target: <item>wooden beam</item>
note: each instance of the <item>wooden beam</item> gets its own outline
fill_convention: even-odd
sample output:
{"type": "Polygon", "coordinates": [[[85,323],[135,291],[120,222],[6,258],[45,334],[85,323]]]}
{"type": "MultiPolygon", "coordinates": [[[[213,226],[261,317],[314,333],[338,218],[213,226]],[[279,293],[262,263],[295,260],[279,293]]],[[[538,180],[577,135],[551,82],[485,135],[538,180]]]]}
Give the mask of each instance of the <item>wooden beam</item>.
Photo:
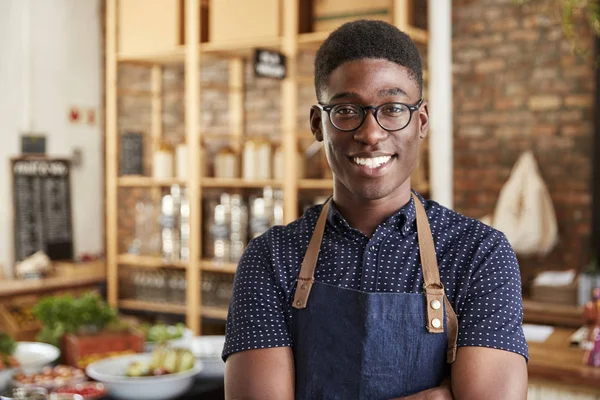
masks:
{"type": "MultiPolygon", "coordinates": [[[[186,310],[186,320],[188,328],[197,336],[201,331],[200,309],[201,299],[200,281],[201,277],[200,269],[201,245],[202,241],[201,216],[200,158],[200,142],[199,137],[200,131],[199,127],[200,119],[200,79],[199,75],[200,61],[200,20],[197,13],[190,12],[185,15],[186,20],[185,73],[185,126],[186,140],[188,147],[188,195],[190,203],[190,259],[189,266],[186,272],[187,287],[186,294],[187,305],[186,310]]],[[[186,0],[186,10],[199,10],[200,5],[199,0],[186,0]]]]}
{"type": "Polygon", "coordinates": [[[287,74],[282,83],[281,98],[281,112],[281,125],[284,160],[284,176],[288,178],[284,180],[283,188],[284,208],[284,223],[289,223],[296,219],[298,215],[297,161],[297,141],[296,137],[297,123],[297,101],[298,94],[296,78],[297,73],[296,69],[298,25],[298,0],[285,0],[283,12],[283,28],[282,51],[287,56],[287,74]]]}
{"type": "Polygon", "coordinates": [[[106,30],[105,81],[106,89],[105,108],[106,112],[105,116],[106,170],[106,237],[107,259],[107,300],[109,305],[114,307],[118,305],[117,241],[118,229],[117,224],[118,218],[117,195],[118,142],[117,109],[117,61],[116,56],[117,48],[117,0],[107,0],[106,7],[106,30]]]}
{"type": "MultiPolygon", "coordinates": [[[[152,144],[151,146],[152,156],[159,151],[163,133],[162,116],[163,109],[162,98],[162,68],[159,64],[152,66],[151,75],[151,92],[157,94],[152,97],[151,106],[151,138],[152,144]]],[[[160,204],[162,187],[156,186],[152,188],[151,193],[154,205],[160,204]]]]}
{"type": "Polygon", "coordinates": [[[411,25],[412,5],[412,0],[393,0],[393,24],[397,27],[405,33],[411,25]]]}
{"type": "Polygon", "coordinates": [[[237,57],[231,59],[229,62],[229,78],[228,82],[229,90],[229,128],[232,141],[232,146],[238,154],[240,154],[244,130],[244,91],[240,90],[244,85],[244,62],[242,58],[237,57]]]}

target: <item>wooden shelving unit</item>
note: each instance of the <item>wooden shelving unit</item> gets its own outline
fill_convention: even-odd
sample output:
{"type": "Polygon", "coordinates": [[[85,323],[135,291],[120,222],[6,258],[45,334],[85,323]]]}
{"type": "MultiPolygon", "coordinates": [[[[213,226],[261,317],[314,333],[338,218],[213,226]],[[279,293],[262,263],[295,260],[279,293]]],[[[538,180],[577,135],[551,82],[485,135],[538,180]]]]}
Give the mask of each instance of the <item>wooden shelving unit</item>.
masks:
{"type": "Polygon", "coordinates": [[[237,263],[216,263],[210,260],[203,260],[201,263],[201,267],[202,271],[209,272],[225,273],[230,274],[235,274],[237,267],[237,263]]]}
{"type": "Polygon", "coordinates": [[[178,179],[155,179],[151,177],[139,176],[124,176],[117,179],[118,186],[123,187],[168,187],[172,185],[178,185],[182,186],[186,184],[186,181],[178,179]]]}
{"type": "Polygon", "coordinates": [[[201,315],[206,318],[208,318],[225,321],[227,318],[227,314],[228,310],[227,309],[223,309],[216,307],[203,307],[202,310],[201,315]]]}
{"type": "Polygon", "coordinates": [[[202,178],[201,182],[203,187],[210,188],[262,188],[268,186],[276,188],[282,187],[282,182],[275,180],[247,180],[239,178],[223,179],[225,178],[202,178]]]}
{"type": "Polygon", "coordinates": [[[135,300],[122,299],[118,303],[118,307],[126,310],[141,311],[158,312],[174,314],[187,314],[187,307],[184,305],[163,303],[153,302],[146,302],[135,300]]]}
{"type": "Polygon", "coordinates": [[[127,254],[122,254],[117,257],[118,264],[125,265],[148,268],[187,268],[188,263],[184,262],[167,262],[159,257],[142,256],[127,254]]]}
{"type": "MultiPolygon", "coordinates": [[[[238,149],[244,138],[244,64],[257,48],[277,50],[285,55],[287,60],[287,73],[281,84],[281,116],[279,141],[282,146],[284,157],[284,177],[297,177],[296,153],[299,142],[313,140],[309,131],[297,127],[298,84],[311,82],[312,77],[298,75],[296,63],[299,51],[318,47],[327,38],[328,32],[304,33],[299,35],[299,0],[280,0],[281,12],[280,35],[259,40],[243,39],[233,42],[199,42],[202,21],[198,13],[180,13],[184,18],[180,23],[184,28],[184,45],[175,43],[167,49],[146,41],[144,49],[137,52],[119,49],[119,34],[128,27],[118,27],[120,8],[126,0],[106,0],[106,218],[108,303],[121,309],[180,314],[185,315],[187,326],[196,334],[200,333],[202,317],[220,320],[226,319],[227,310],[202,306],[201,286],[203,272],[234,274],[237,266],[233,264],[216,264],[204,258],[202,252],[202,198],[205,189],[218,189],[253,190],[269,186],[283,190],[283,223],[289,223],[298,217],[298,197],[300,191],[309,190],[332,191],[334,182],[324,179],[247,180],[241,179],[220,179],[200,176],[200,145],[203,140],[227,140],[238,149]],[[188,170],[186,179],[155,179],[143,176],[118,176],[119,137],[117,104],[119,96],[133,96],[149,98],[152,106],[150,129],[152,152],[156,152],[163,134],[162,118],[163,104],[162,74],[164,66],[179,65],[184,66],[185,80],[185,140],[188,146],[188,170]],[[158,257],[142,257],[118,253],[118,193],[123,188],[149,188],[155,201],[159,199],[162,190],[173,185],[186,187],[190,206],[190,261],[185,263],[165,263],[158,257]],[[185,269],[187,284],[187,305],[152,303],[120,298],[118,288],[119,268],[129,266],[152,268],[176,268],[185,269]],[[206,131],[200,125],[200,94],[202,90],[217,90],[229,98],[229,132],[223,134],[206,131]],[[151,69],[151,81],[149,90],[128,90],[118,87],[117,70],[124,63],[141,65],[151,69]],[[205,56],[225,57],[229,63],[229,80],[228,84],[200,82],[200,70],[205,56]]],[[[428,42],[427,32],[410,26],[409,21],[410,0],[393,0],[394,23],[420,43],[428,42]]],[[[184,0],[186,10],[199,10],[201,0],[184,0]]],[[[139,18],[143,20],[147,10],[139,9],[139,18]]]]}

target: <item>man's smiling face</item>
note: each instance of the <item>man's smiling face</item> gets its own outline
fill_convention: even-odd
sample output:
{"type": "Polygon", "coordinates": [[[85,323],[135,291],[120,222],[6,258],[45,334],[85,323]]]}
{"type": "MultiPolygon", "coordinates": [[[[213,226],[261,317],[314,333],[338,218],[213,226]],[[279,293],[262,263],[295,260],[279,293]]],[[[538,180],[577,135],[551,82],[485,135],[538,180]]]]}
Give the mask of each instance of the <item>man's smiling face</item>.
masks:
{"type": "MultiPolygon", "coordinates": [[[[410,175],[416,166],[418,159],[420,141],[426,137],[428,126],[428,115],[427,104],[423,103],[419,109],[413,113],[410,123],[404,129],[390,133],[379,125],[372,110],[367,111],[366,119],[359,128],[348,132],[342,131],[333,126],[326,112],[315,107],[311,108],[311,128],[317,140],[323,141],[327,159],[334,175],[334,186],[337,193],[343,196],[351,196],[360,202],[379,199],[392,198],[402,190],[410,187],[410,175]]],[[[406,68],[385,59],[360,59],[342,64],[330,74],[327,85],[321,92],[320,100],[326,104],[352,103],[364,106],[377,106],[385,103],[398,102],[413,105],[418,103],[420,99],[419,87],[406,68]]]]}

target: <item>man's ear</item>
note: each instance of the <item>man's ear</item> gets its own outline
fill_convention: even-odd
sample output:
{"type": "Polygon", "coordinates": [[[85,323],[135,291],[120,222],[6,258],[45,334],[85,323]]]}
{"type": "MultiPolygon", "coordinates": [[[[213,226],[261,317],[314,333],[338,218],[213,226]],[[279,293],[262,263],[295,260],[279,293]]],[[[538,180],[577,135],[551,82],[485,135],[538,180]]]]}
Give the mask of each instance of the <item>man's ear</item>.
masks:
{"type": "Polygon", "coordinates": [[[310,128],[314,137],[319,142],[323,142],[322,120],[321,116],[322,114],[320,109],[316,106],[312,106],[310,112],[310,128]]]}
{"type": "Polygon", "coordinates": [[[427,102],[424,102],[420,108],[418,112],[419,122],[419,136],[421,139],[425,139],[427,137],[429,128],[429,115],[428,106],[427,102]]]}

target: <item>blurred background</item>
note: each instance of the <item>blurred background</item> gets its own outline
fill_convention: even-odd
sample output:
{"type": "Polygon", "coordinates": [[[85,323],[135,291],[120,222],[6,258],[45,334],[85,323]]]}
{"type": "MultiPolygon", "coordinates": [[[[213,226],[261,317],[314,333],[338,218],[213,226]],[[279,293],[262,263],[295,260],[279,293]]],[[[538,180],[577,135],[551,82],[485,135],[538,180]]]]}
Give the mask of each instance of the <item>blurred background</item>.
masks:
{"type": "MultiPolygon", "coordinates": [[[[517,252],[523,284],[525,331],[531,351],[529,399],[600,399],[600,281],[596,246],[600,233],[600,128],[597,120],[599,8],[594,0],[221,0],[0,0],[0,277],[0,328],[14,341],[53,341],[75,368],[85,353],[70,359],[63,332],[49,334],[42,329],[56,323],[76,338],[83,322],[66,329],[64,318],[36,308],[45,296],[60,305],[67,293],[73,306],[83,293],[97,293],[103,306],[135,326],[182,327],[196,340],[217,338],[198,359],[218,359],[236,265],[248,242],[274,225],[287,224],[332,193],[332,176],[319,143],[314,141],[308,126],[309,107],[315,103],[313,65],[316,49],[333,29],[348,21],[362,18],[386,20],[409,34],[420,48],[424,69],[424,98],[430,103],[431,129],[412,177],[412,188],[422,195],[503,231],[517,252]]],[[[196,384],[205,395],[222,396],[222,376],[217,373],[196,384]]],[[[137,350],[107,344],[105,353],[137,350]]],[[[104,321],[90,323],[102,332],[104,321]]]]}

